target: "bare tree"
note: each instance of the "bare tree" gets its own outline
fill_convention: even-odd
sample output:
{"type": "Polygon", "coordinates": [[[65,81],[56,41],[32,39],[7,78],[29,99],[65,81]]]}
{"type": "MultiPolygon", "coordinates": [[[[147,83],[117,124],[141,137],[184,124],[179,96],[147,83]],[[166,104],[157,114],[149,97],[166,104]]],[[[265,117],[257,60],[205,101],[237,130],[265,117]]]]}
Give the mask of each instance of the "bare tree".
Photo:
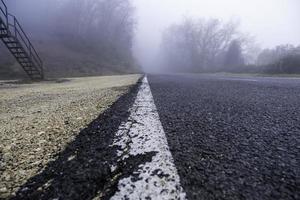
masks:
{"type": "Polygon", "coordinates": [[[276,47],[273,49],[264,49],[259,55],[257,59],[257,64],[260,65],[265,65],[272,64],[285,57],[289,55],[292,55],[297,54],[298,50],[299,52],[299,46],[298,48],[293,46],[294,45],[287,44],[285,45],[280,45],[276,47]]]}
{"type": "Polygon", "coordinates": [[[229,46],[229,47],[226,53],[225,58],[225,63],[224,63],[227,68],[235,69],[244,65],[244,58],[242,52],[241,44],[239,40],[233,40],[229,46]]]}
{"type": "Polygon", "coordinates": [[[58,23],[56,30],[57,33],[72,46],[81,50],[88,49],[89,51],[93,51],[104,58],[118,60],[127,63],[133,59],[131,50],[132,46],[135,26],[134,9],[130,0],[65,0],[65,3],[61,6],[58,23]]]}
{"type": "Polygon", "coordinates": [[[223,23],[217,19],[198,19],[196,20],[188,18],[181,24],[173,25],[166,30],[163,38],[162,45],[165,49],[166,53],[166,57],[169,61],[170,66],[175,65],[177,69],[193,71],[209,71],[216,70],[219,66],[224,64],[224,55],[232,41],[240,39],[241,35],[238,31],[238,23],[231,21],[227,23],[223,23]]]}
{"type": "Polygon", "coordinates": [[[87,70],[88,72],[88,68],[80,63],[85,63],[90,66],[91,71],[101,71],[101,68],[112,68],[111,71],[116,72],[130,71],[130,67],[135,68],[135,63],[132,54],[132,47],[135,28],[135,11],[131,0],[35,0],[26,0],[22,1],[10,0],[8,2],[10,9],[17,17],[26,30],[30,30],[35,46],[42,48],[42,55],[45,59],[46,67],[59,70],[70,69],[76,68],[81,72],[87,70]],[[57,51],[52,51],[53,47],[57,51]],[[77,55],[75,59],[73,55],[77,55]]]}

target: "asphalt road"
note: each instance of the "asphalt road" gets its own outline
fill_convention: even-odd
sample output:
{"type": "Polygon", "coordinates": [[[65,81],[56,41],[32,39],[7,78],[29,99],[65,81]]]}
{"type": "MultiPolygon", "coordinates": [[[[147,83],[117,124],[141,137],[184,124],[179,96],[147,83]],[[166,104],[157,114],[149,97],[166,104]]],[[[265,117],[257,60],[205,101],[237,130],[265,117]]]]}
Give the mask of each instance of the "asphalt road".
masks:
{"type": "Polygon", "coordinates": [[[149,75],[148,79],[157,109],[181,180],[181,184],[189,199],[300,199],[300,79],[270,78],[236,78],[217,76],[191,75],[149,75]]]}
{"type": "Polygon", "coordinates": [[[130,92],[121,97],[108,109],[81,131],[74,140],[61,152],[38,174],[21,186],[14,199],[43,200],[53,199],[80,200],[105,199],[122,199],[183,200],[238,199],[257,200],[300,199],[300,79],[260,78],[246,77],[242,78],[212,75],[189,75],[151,75],[141,79],[137,85],[131,87],[130,92]]]}

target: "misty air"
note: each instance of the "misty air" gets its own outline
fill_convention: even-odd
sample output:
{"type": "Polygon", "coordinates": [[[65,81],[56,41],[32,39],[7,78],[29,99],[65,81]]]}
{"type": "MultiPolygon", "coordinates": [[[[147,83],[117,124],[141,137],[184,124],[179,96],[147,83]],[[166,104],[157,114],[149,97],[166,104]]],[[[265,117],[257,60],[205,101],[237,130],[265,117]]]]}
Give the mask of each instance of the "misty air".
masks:
{"type": "Polygon", "coordinates": [[[15,200],[90,200],[94,199],[127,200],[172,200],[243,199],[292,200],[300,198],[300,42],[300,0],[256,0],[250,1],[226,0],[59,0],[0,0],[0,199],[15,200]]]}

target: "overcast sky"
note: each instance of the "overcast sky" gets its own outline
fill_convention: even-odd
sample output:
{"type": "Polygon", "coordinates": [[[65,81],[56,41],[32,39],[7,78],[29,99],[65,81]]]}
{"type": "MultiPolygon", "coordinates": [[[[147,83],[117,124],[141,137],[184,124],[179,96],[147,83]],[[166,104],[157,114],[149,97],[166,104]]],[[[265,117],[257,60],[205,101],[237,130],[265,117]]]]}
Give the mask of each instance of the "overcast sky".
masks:
{"type": "Polygon", "coordinates": [[[241,30],[255,36],[257,42],[264,48],[273,47],[279,44],[288,43],[300,45],[300,0],[133,0],[136,10],[138,21],[134,50],[136,56],[142,65],[146,68],[155,68],[156,62],[158,58],[161,35],[164,29],[173,23],[180,22],[184,16],[195,17],[212,17],[219,18],[226,21],[230,19],[238,19],[241,24],[241,30]]]}

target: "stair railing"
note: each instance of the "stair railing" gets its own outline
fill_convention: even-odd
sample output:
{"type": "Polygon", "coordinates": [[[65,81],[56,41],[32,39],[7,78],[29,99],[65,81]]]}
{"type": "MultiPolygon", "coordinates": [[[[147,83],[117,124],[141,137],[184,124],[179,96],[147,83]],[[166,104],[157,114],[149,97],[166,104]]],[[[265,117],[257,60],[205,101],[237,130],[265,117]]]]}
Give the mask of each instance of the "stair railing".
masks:
{"type": "Polygon", "coordinates": [[[43,63],[37,52],[27,36],[24,31],[20,24],[14,15],[8,14],[9,19],[8,20],[9,29],[10,31],[13,35],[22,45],[22,46],[27,48],[27,52],[29,57],[31,58],[32,62],[34,62],[39,69],[42,74],[43,74],[43,63]]]}
{"type": "Polygon", "coordinates": [[[0,12],[1,10],[0,15],[1,13],[0,17],[0,21],[2,19],[1,15],[5,17],[2,17],[6,20],[4,21],[3,22],[6,27],[8,26],[8,14],[7,7],[3,1],[4,0],[1,0],[0,3],[0,12]]]}
{"type": "Polygon", "coordinates": [[[31,60],[40,71],[42,76],[43,74],[43,63],[37,52],[27,36],[24,31],[20,24],[14,15],[9,14],[8,11],[7,7],[3,0],[0,0],[0,19],[4,25],[7,29],[7,34],[10,34],[15,37],[15,38],[22,46],[28,55],[31,60]]]}

